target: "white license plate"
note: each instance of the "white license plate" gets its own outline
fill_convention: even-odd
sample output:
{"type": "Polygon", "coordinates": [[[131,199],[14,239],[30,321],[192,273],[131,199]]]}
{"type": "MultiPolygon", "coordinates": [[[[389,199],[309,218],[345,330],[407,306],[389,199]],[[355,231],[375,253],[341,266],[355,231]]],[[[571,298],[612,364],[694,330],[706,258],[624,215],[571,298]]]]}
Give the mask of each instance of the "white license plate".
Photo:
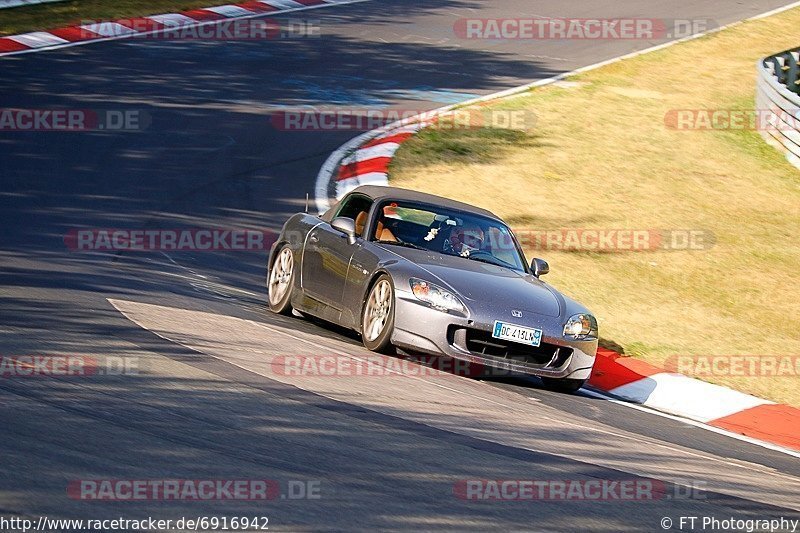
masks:
{"type": "Polygon", "coordinates": [[[492,337],[537,347],[541,345],[542,330],[533,328],[529,328],[499,321],[495,321],[493,330],[492,337]]]}

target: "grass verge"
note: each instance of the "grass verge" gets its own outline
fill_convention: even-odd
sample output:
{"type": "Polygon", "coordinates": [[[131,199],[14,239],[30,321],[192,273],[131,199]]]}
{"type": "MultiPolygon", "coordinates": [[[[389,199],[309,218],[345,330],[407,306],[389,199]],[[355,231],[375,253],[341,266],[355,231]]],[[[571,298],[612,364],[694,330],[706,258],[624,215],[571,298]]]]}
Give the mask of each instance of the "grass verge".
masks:
{"type": "MultiPolygon", "coordinates": [[[[680,131],[666,126],[669,110],[702,109],[753,110],[756,61],[766,55],[800,45],[795,29],[800,25],[800,8],[761,20],[749,21],[728,30],[571,77],[568,82],[544,87],[481,108],[532,111],[537,115],[535,134],[523,135],[451,130],[425,130],[402,146],[391,166],[391,184],[438,194],[486,207],[505,218],[515,229],[558,230],[565,228],[618,229],[694,229],[713,233],[717,241],[711,249],[687,251],[604,252],[526,249],[526,255],[544,257],[553,267],[547,281],[589,306],[598,317],[605,343],[660,366],[676,355],[800,356],[800,244],[800,173],[753,130],[680,131]]],[[[723,372],[697,377],[775,401],[800,406],[797,365],[780,376],[728,376],[723,372]]]]}
{"type": "Polygon", "coordinates": [[[32,31],[49,29],[78,24],[86,20],[97,20],[108,21],[124,18],[175,12],[224,4],[224,2],[215,2],[211,0],[71,0],[49,4],[38,4],[5,9],[0,10],[0,36],[13,35],[32,31]]]}

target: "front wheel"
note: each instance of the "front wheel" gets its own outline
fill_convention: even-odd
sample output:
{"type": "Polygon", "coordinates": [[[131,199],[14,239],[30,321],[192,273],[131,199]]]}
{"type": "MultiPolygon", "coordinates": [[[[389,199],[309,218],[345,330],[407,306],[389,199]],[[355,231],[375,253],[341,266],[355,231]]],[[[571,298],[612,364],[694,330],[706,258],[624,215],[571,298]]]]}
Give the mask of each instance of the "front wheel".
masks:
{"type": "Polygon", "coordinates": [[[384,273],[376,281],[369,292],[362,311],[362,342],[369,350],[377,352],[386,352],[390,350],[392,333],[394,327],[395,305],[394,289],[390,277],[384,273]]]}
{"type": "Polygon", "coordinates": [[[575,393],[588,381],[584,379],[561,379],[541,377],[542,380],[546,388],[557,392],[566,393],[575,393]]]}
{"type": "Polygon", "coordinates": [[[292,308],[290,302],[294,273],[294,259],[292,251],[288,244],[282,247],[278,253],[270,269],[268,279],[268,286],[269,306],[272,311],[279,314],[288,314],[292,308]]]}

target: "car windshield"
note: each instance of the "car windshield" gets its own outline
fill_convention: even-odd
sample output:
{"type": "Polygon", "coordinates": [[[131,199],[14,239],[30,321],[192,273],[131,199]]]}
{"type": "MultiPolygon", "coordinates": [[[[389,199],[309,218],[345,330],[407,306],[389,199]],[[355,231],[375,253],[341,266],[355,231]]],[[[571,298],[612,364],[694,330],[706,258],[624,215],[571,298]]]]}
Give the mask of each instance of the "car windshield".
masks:
{"type": "Polygon", "coordinates": [[[386,244],[422,249],[496,265],[523,272],[526,270],[524,259],[509,228],[498,220],[463,211],[442,208],[421,203],[398,201],[391,201],[380,204],[378,218],[371,239],[386,244]]]}

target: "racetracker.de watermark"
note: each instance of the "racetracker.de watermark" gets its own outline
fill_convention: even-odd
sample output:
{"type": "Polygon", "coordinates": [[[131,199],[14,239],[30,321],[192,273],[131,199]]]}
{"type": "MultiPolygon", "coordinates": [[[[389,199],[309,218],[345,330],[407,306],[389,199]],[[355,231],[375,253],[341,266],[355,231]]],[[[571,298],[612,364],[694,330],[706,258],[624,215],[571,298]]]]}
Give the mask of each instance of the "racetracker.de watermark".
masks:
{"type": "Polygon", "coordinates": [[[460,109],[437,115],[429,112],[422,113],[418,110],[406,109],[375,109],[354,107],[356,108],[312,109],[307,108],[282,110],[271,114],[270,123],[276,130],[284,131],[368,131],[401,121],[411,124],[420,124],[428,129],[447,130],[463,130],[483,128],[509,129],[523,131],[533,130],[538,119],[534,112],[523,110],[460,109]]]}
{"type": "Polygon", "coordinates": [[[149,18],[137,18],[111,21],[85,21],[77,27],[81,39],[124,37],[136,39],[172,41],[259,41],[288,39],[321,38],[321,26],[319,20],[297,19],[280,20],[272,19],[240,19],[197,22],[180,19],[161,19],[157,21],[149,18]]]}
{"type": "MultiPolygon", "coordinates": [[[[699,251],[711,249],[716,243],[715,233],[700,229],[679,229],[663,230],[641,229],[626,229],[566,228],[550,230],[542,230],[530,228],[514,228],[514,233],[521,246],[527,249],[551,251],[615,253],[616,252],[675,251],[699,251]]],[[[512,249],[514,245],[511,240],[500,237],[499,242],[492,243],[493,247],[512,249]]]]}
{"type": "Polygon", "coordinates": [[[510,40],[643,40],[676,39],[687,37],[705,32],[718,26],[716,22],[710,19],[616,18],[561,18],[528,17],[524,18],[458,18],[453,25],[453,32],[458,39],[510,40]]]}
{"type": "Polygon", "coordinates": [[[119,375],[138,375],[142,369],[140,359],[136,357],[104,356],[58,355],[32,355],[23,355],[0,356],[0,378],[68,377],[114,376],[119,375]]]}
{"type": "Polygon", "coordinates": [[[105,251],[126,252],[172,251],[191,251],[198,252],[221,251],[268,251],[277,238],[277,233],[267,230],[259,230],[220,228],[147,229],[122,229],[96,228],[94,229],[73,229],[64,236],[64,242],[68,249],[75,252],[105,251]]]}
{"type": "Polygon", "coordinates": [[[694,481],[684,484],[674,484],[655,479],[641,478],[632,479],[584,479],[580,480],[548,479],[462,479],[452,485],[455,498],[472,501],[651,501],[669,499],[705,499],[707,483],[694,481]]]}
{"type": "MultiPolygon", "coordinates": [[[[354,356],[332,354],[334,355],[281,355],[273,358],[269,367],[275,375],[298,377],[364,377],[375,378],[430,377],[434,378],[454,375],[465,377],[508,376],[509,371],[447,357],[421,355],[393,356],[372,355],[354,356]]],[[[515,358],[509,358],[508,362],[513,363],[515,358]]],[[[524,362],[523,358],[519,358],[519,363],[524,362]]]]}
{"type": "Polygon", "coordinates": [[[667,370],[694,377],[751,377],[755,378],[770,377],[800,377],[800,356],[794,355],[675,355],[666,359],[665,366],[667,370]]]}
{"type": "Polygon", "coordinates": [[[672,109],[665,114],[664,121],[667,129],[680,131],[793,131],[800,129],[800,109],[790,112],[778,109],[672,109]]]}
{"type": "Polygon", "coordinates": [[[320,480],[233,479],[79,479],[68,482],[67,494],[70,499],[90,501],[200,501],[223,500],[256,501],[283,500],[317,500],[322,498],[320,480]]]}
{"type": "Polygon", "coordinates": [[[0,133],[8,131],[22,132],[39,131],[62,132],[94,132],[98,131],[119,132],[135,132],[142,131],[148,128],[152,121],[150,114],[146,111],[137,109],[55,109],[33,108],[0,108],[0,133]]]}

